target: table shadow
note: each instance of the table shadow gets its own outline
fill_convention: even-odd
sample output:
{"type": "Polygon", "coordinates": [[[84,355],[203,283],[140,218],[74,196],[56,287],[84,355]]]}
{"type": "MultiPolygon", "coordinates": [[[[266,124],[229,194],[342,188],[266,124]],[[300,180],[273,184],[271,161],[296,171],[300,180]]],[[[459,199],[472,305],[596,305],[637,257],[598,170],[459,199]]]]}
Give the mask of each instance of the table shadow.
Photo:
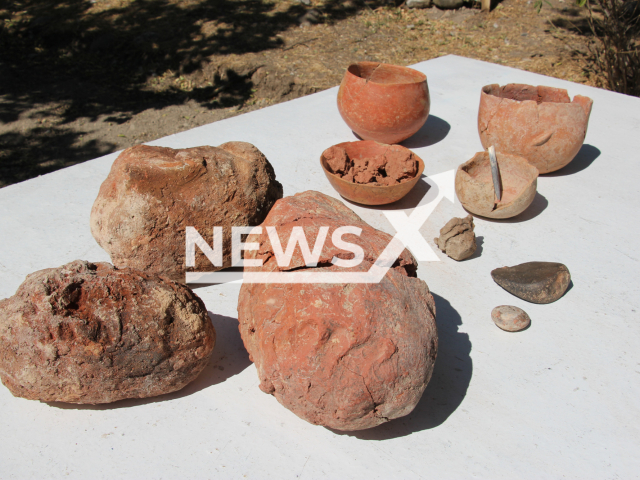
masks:
{"type": "Polygon", "coordinates": [[[472,375],[473,366],[470,354],[472,346],[468,334],[459,332],[458,327],[463,324],[460,315],[446,299],[432,292],[436,305],[436,321],[438,329],[439,349],[432,377],[416,407],[411,414],[391,421],[374,428],[360,431],[348,432],[329,429],[336,434],[352,436],[362,440],[386,440],[406,436],[421,431],[437,427],[445,422],[461,404],[466,394],[472,375]]]}
{"type": "MultiPolygon", "coordinates": [[[[450,124],[444,120],[434,115],[429,115],[425,123],[417,132],[407,139],[398,144],[410,149],[430,146],[439,142],[445,138],[449,132],[451,128],[450,124]]],[[[351,132],[361,141],[364,139],[354,131],[351,132]]]]}
{"type": "Polygon", "coordinates": [[[232,377],[239,374],[252,363],[240,337],[237,319],[208,312],[216,333],[216,344],[211,358],[208,364],[196,379],[179,391],[153,397],[137,399],[126,399],[106,404],[84,405],[61,402],[44,402],[53,407],[64,409],[87,410],[108,410],[133,407],[153,403],[168,401],[188,396],[211,386],[222,383],[232,377]]]}
{"type": "Polygon", "coordinates": [[[400,145],[410,149],[426,147],[433,145],[443,140],[448,134],[451,128],[450,124],[441,118],[434,115],[429,115],[424,125],[412,136],[400,143],[400,145]]]}
{"type": "Polygon", "coordinates": [[[420,179],[416,184],[404,197],[397,201],[392,203],[381,205],[368,205],[355,202],[341,196],[344,203],[354,205],[362,208],[379,211],[384,210],[401,210],[412,209],[419,205],[425,196],[429,194],[431,198],[435,198],[438,193],[438,186],[432,186],[426,182],[427,175],[422,174],[420,179]]]}
{"type": "Polygon", "coordinates": [[[545,174],[542,174],[546,177],[553,177],[571,175],[579,172],[587,168],[600,156],[601,152],[598,148],[588,144],[583,144],[577,155],[568,165],[557,171],[545,174]]]}

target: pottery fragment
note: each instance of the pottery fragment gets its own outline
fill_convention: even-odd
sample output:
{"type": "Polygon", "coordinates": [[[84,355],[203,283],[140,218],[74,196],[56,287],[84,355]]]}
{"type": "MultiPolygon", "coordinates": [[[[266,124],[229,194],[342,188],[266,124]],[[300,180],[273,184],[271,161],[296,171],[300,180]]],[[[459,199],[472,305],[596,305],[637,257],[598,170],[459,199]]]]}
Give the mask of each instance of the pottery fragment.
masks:
{"type": "MultiPolygon", "coordinates": [[[[328,171],[346,180],[355,183],[382,186],[389,186],[408,181],[414,178],[418,174],[419,163],[414,154],[410,150],[398,145],[381,145],[381,149],[372,151],[367,155],[356,155],[352,158],[348,156],[346,147],[333,146],[323,152],[322,157],[328,171]]],[[[353,153],[355,149],[350,149],[353,153]]]]}
{"type": "MultiPolygon", "coordinates": [[[[418,402],[432,374],[437,351],[437,338],[434,301],[425,282],[416,277],[417,262],[406,248],[379,283],[344,283],[338,274],[334,283],[243,283],[238,300],[240,331],[245,346],[257,368],[261,390],[276,397],[281,404],[308,422],[341,430],[357,430],[370,428],[411,412],[418,402]]],[[[253,272],[279,272],[292,270],[323,275],[344,272],[366,273],[391,241],[391,236],[369,226],[341,202],[317,192],[307,191],[278,201],[264,221],[262,234],[248,236],[247,241],[259,243],[259,250],[245,251],[245,259],[262,259],[262,267],[245,268],[245,277],[253,272]],[[290,262],[279,266],[276,249],[265,231],[267,226],[275,226],[281,249],[285,249],[294,228],[302,227],[311,249],[321,234],[325,239],[315,267],[306,264],[300,247],[296,247],[290,262]],[[361,229],[360,235],[345,234],[342,239],[363,249],[364,258],[354,266],[338,265],[333,262],[353,260],[354,255],[334,243],[334,232],[345,225],[361,229]]]]}
{"type": "Polygon", "coordinates": [[[464,218],[453,217],[440,231],[440,236],[434,240],[440,250],[453,259],[459,261],[463,260],[471,256],[476,250],[476,243],[475,239],[473,217],[470,215],[464,218]]]}
{"type": "Polygon", "coordinates": [[[571,279],[570,272],[564,264],[552,262],[536,262],[523,263],[512,267],[504,267],[493,270],[491,275],[495,282],[510,293],[520,298],[533,303],[544,304],[554,302],[563,296],[569,286],[571,279]]]}
{"type": "Polygon", "coordinates": [[[523,158],[519,156],[496,152],[502,194],[499,201],[496,196],[490,163],[490,157],[488,152],[478,152],[473,158],[459,166],[456,173],[455,184],[456,193],[464,208],[471,213],[489,218],[500,219],[513,217],[523,212],[533,201],[536,194],[538,171],[523,158]]]}
{"type": "Polygon", "coordinates": [[[528,314],[520,308],[515,306],[502,305],[494,308],[491,313],[492,319],[497,326],[503,330],[511,332],[515,332],[520,331],[530,326],[531,320],[528,314]]]}
{"type": "Polygon", "coordinates": [[[566,89],[541,86],[533,86],[521,84],[510,84],[503,86],[493,84],[482,87],[478,119],[478,128],[482,145],[485,149],[493,144],[498,152],[509,153],[523,157],[542,174],[555,171],[567,165],[577,154],[583,143],[593,102],[590,98],[577,94],[571,102],[566,89]]]}
{"type": "Polygon", "coordinates": [[[107,263],[92,263],[78,260],[56,268],[46,269],[30,274],[13,297],[0,301],[0,376],[4,385],[16,396],[48,402],[65,402],[83,404],[107,403],[128,398],[145,398],[177,391],[195,379],[207,364],[215,343],[215,332],[203,303],[189,288],[164,277],[155,276],[131,269],[117,269],[107,263]]]}

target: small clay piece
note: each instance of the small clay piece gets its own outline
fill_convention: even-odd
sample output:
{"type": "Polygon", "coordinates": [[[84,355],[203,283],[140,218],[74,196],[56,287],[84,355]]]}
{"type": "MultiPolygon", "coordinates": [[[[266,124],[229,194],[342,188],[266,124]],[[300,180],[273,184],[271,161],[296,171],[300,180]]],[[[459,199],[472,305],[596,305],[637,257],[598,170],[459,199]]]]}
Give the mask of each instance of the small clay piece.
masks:
{"type": "MultiPolygon", "coordinates": [[[[259,375],[261,390],[275,396],[280,403],[308,422],[341,430],[356,430],[369,428],[410,413],[418,402],[432,374],[437,350],[437,338],[434,301],[425,282],[416,277],[417,261],[405,249],[379,283],[345,283],[336,277],[336,283],[243,283],[239,294],[238,309],[241,336],[259,375]]],[[[275,227],[280,245],[274,249],[265,228],[260,235],[249,235],[246,241],[259,243],[259,250],[245,251],[245,259],[262,259],[262,267],[246,267],[247,272],[311,271],[320,274],[343,272],[368,272],[393,237],[371,227],[339,201],[317,192],[310,191],[283,198],[276,203],[263,224],[275,227]],[[321,235],[325,238],[315,266],[310,266],[297,246],[290,261],[278,263],[277,252],[285,249],[295,228],[302,228],[311,249],[321,235]],[[361,229],[360,234],[344,234],[343,241],[360,246],[364,252],[364,259],[355,266],[337,266],[334,261],[353,259],[355,254],[333,244],[334,231],[345,225],[361,229]]]]}
{"type": "Polygon", "coordinates": [[[350,65],[345,73],[338,92],[337,101],[340,114],[349,127],[363,140],[373,140],[388,144],[398,143],[416,133],[426,121],[429,113],[430,101],[426,75],[411,68],[375,62],[364,61],[350,65]]]}
{"type": "Polygon", "coordinates": [[[497,326],[503,330],[511,332],[521,331],[529,326],[531,322],[529,315],[523,310],[514,306],[501,305],[494,308],[491,313],[492,319],[497,326]]]}
{"type": "MultiPolygon", "coordinates": [[[[344,178],[353,168],[353,161],[348,156],[345,149],[337,146],[333,146],[323,151],[323,157],[327,163],[327,167],[331,172],[344,178]]],[[[353,179],[353,174],[351,174],[351,179],[353,179]]]]}
{"type": "Polygon", "coordinates": [[[195,271],[214,271],[231,266],[231,238],[233,226],[253,226],[261,223],[275,201],[282,197],[282,186],[275,179],[274,170],[264,155],[253,145],[243,142],[229,142],[217,147],[207,146],[175,150],[170,148],[141,145],[125,149],[114,162],[109,175],[102,185],[91,212],[91,231],[100,246],[105,249],[116,267],[131,267],[150,273],[163,274],[178,282],[185,282],[185,239],[187,226],[193,227],[212,246],[213,227],[222,227],[223,241],[223,265],[213,266],[200,249],[196,249],[195,271]]]}
{"type": "Polygon", "coordinates": [[[152,276],[132,269],[117,269],[107,263],[91,263],[77,260],[61,267],[42,270],[29,275],[13,297],[0,301],[0,376],[4,385],[16,396],[34,400],[88,404],[108,403],[127,398],[145,398],[177,391],[195,379],[207,364],[215,343],[215,332],[202,301],[187,287],[163,277],[152,276]]]}
{"type": "Polygon", "coordinates": [[[569,286],[571,279],[569,270],[564,264],[549,262],[529,262],[510,267],[504,267],[493,270],[491,275],[495,282],[510,293],[520,298],[533,303],[544,304],[554,302],[563,296],[569,286]]]}
{"type": "Polygon", "coordinates": [[[509,153],[526,158],[529,163],[537,168],[540,174],[556,171],[571,162],[581,148],[586,134],[588,122],[593,102],[590,98],[578,95],[571,101],[566,90],[552,87],[511,84],[504,86],[494,84],[482,87],[478,119],[478,127],[481,141],[484,148],[494,145],[498,152],[509,153]]]}
{"type": "Polygon", "coordinates": [[[446,253],[450,257],[455,260],[460,261],[470,257],[476,250],[476,243],[475,239],[473,217],[470,215],[464,218],[453,217],[440,231],[440,237],[433,239],[442,252],[446,253]]]}
{"type": "Polygon", "coordinates": [[[500,177],[502,195],[500,201],[496,197],[490,162],[489,152],[478,152],[473,158],[459,166],[456,173],[455,186],[457,195],[464,208],[473,214],[496,219],[510,218],[523,212],[532,203],[536,193],[538,172],[536,168],[530,165],[524,158],[513,155],[497,152],[496,154],[500,177]]]}
{"type": "Polygon", "coordinates": [[[326,175],[332,185],[343,197],[355,202],[370,205],[379,205],[391,203],[398,200],[408,193],[418,181],[424,169],[424,162],[410,150],[399,145],[387,145],[372,141],[357,141],[337,144],[324,151],[321,156],[321,164],[326,175]]]}

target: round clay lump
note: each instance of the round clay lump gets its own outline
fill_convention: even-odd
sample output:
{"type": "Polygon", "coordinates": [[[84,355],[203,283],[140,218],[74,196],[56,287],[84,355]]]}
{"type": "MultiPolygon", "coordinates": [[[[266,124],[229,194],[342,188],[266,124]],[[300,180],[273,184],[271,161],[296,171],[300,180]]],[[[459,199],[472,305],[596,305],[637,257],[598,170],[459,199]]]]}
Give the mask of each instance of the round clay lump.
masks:
{"type": "MultiPolygon", "coordinates": [[[[343,283],[337,275],[335,283],[243,283],[238,300],[240,331],[245,346],[256,366],[262,390],[275,396],[280,403],[308,422],[340,430],[358,430],[372,427],[410,413],[418,403],[433,371],[437,352],[437,335],[434,300],[425,282],[416,277],[417,261],[405,249],[378,283],[343,283]]],[[[281,272],[289,270],[325,274],[369,271],[391,240],[391,236],[371,227],[341,202],[318,192],[304,192],[278,201],[263,224],[275,227],[282,247],[288,243],[295,228],[302,228],[310,246],[314,245],[324,229],[328,229],[316,265],[307,264],[300,248],[296,247],[290,262],[280,265],[269,235],[265,232],[249,235],[246,242],[259,243],[259,250],[246,250],[245,259],[262,260],[263,266],[248,268],[249,272],[281,272]],[[360,235],[344,234],[344,240],[361,247],[365,258],[353,266],[336,264],[354,258],[334,238],[334,232],[343,225],[361,229],[360,235]]]]}
{"type": "Polygon", "coordinates": [[[282,186],[276,181],[274,170],[264,155],[253,145],[243,142],[229,142],[217,147],[207,146],[179,149],[141,145],[132,147],[122,152],[114,162],[107,178],[102,185],[91,212],[91,231],[98,244],[108,252],[115,267],[131,267],[150,273],[165,275],[176,281],[185,282],[186,262],[185,247],[186,227],[193,227],[209,245],[214,245],[213,232],[215,227],[222,227],[222,260],[215,266],[199,248],[195,248],[195,266],[189,267],[198,272],[219,270],[231,266],[231,238],[233,226],[254,226],[262,222],[275,201],[282,196],[282,186]]]}
{"type": "Polygon", "coordinates": [[[215,343],[215,332],[203,303],[190,289],[165,277],[152,276],[132,269],[117,269],[107,263],[93,263],[77,260],[61,267],[42,270],[29,275],[13,297],[0,301],[0,376],[4,385],[16,396],[48,402],[66,402],[82,404],[108,403],[128,398],[144,398],[173,392],[181,389],[197,377],[207,364],[215,343]]]}

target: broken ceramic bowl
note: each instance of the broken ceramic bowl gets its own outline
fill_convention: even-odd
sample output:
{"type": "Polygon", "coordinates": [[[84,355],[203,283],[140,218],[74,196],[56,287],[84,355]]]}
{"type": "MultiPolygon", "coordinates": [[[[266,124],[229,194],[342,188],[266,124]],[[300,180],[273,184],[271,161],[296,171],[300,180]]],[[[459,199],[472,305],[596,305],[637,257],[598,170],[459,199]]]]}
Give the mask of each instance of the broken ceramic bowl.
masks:
{"type": "Polygon", "coordinates": [[[340,114],[349,127],[363,140],[373,140],[388,144],[398,143],[408,138],[419,130],[426,121],[429,113],[430,101],[426,75],[411,68],[375,62],[362,61],[349,66],[342,80],[338,94],[337,101],[340,114]]]}
{"type": "Polygon", "coordinates": [[[573,160],[583,144],[593,101],[588,97],[576,95],[571,102],[566,89],[541,86],[534,86],[519,84],[510,84],[503,86],[493,84],[482,87],[478,119],[478,127],[481,141],[484,148],[494,145],[497,151],[518,155],[525,158],[543,174],[561,169],[573,160]]]}
{"type": "Polygon", "coordinates": [[[354,142],[346,142],[335,145],[324,151],[320,158],[320,162],[324,172],[332,186],[342,197],[353,202],[368,205],[382,205],[395,202],[407,195],[420,179],[425,167],[423,160],[408,149],[399,145],[387,145],[372,141],[356,141],[354,142]],[[327,161],[328,153],[337,148],[344,150],[349,159],[356,161],[360,159],[379,159],[390,156],[389,153],[409,153],[417,162],[417,168],[414,176],[403,180],[396,184],[385,186],[372,183],[364,184],[356,183],[333,172],[327,161]]]}
{"type": "Polygon", "coordinates": [[[473,158],[459,166],[456,173],[455,186],[457,196],[465,209],[474,214],[488,218],[501,219],[513,217],[523,212],[532,203],[536,193],[538,170],[527,162],[525,158],[514,155],[497,152],[496,156],[498,164],[502,195],[500,201],[496,197],[488,152],[479,152],[473,158]]]}

